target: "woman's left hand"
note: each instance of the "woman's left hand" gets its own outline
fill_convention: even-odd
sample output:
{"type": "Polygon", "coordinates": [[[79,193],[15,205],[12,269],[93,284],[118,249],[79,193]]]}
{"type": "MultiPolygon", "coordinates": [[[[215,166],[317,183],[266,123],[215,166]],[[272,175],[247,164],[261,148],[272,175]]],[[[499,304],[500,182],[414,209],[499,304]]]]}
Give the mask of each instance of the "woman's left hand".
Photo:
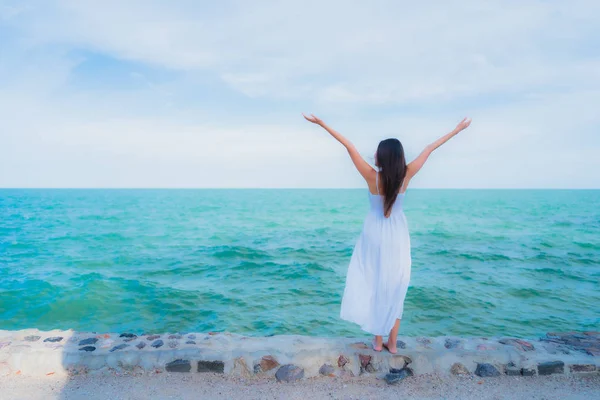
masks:
{"type": "Polygon", "coordinates": [[[322,125],[323,121],[317,117],[312,114],[311,113],[310,117],[306,116],[307,115],[302,114],[306,120],[315,124],[322,125]]]}
{"type": "Polygon", "coordinates": [[[470,118],[466,117],[456,126],[455,131],[459,132],[469,127],[472,121],[470,118]]]}

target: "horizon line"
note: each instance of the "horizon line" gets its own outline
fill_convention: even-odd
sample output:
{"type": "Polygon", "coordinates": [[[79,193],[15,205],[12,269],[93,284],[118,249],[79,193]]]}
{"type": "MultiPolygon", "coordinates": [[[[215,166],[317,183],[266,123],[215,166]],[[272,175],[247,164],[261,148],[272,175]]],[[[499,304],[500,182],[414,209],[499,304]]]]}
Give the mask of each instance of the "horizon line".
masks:
{"type": "MultiPolygon", "coordinates": [[[[359,187],[0,187],[0,190],[367,190],[367,188],[359,187]]],[[[567,187],[483,187],[479,188],[475,187],[420,187],[410,189],[411,191],[416,190],[600,190],[600,187],[575,187],[571,188],[567,187]]]]}

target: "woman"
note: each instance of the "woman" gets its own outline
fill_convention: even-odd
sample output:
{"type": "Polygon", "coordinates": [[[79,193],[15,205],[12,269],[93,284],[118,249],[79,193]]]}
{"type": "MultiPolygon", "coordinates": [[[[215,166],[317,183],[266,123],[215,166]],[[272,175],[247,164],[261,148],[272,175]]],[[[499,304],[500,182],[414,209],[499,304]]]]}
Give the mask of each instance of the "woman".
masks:
{"type": "Polygon", "coordinates": [[[397,336],[403,312],[403,306],[410,279],[411,269],[410,239],[406,220],[402,207],[405,193],[412,178],[417,174],[433,151],[470,125],[471,120],[465,117],[454,130],[426,147],[416,159],[407,165],[402,145],[398,139],[387,139],[380,142],[375,157],[376,171],[362,158],[352,143],[339,133],[327,126],[323,121],[311,114],[311,117],[303,116],[309,121],[322,127],[346,148],[356,168],[367,182],[370,194],[370,210],[365,220],[362,232],[355,246],[348,271],[341,310],[341,318],[359,324],[363,330],[375,335],[373,346],[374,351],[381,351],[384,346],[392,353],[397,353],[397,336]],[[383,335],[388,335],[387,344],[383,343],[383,335]]]}

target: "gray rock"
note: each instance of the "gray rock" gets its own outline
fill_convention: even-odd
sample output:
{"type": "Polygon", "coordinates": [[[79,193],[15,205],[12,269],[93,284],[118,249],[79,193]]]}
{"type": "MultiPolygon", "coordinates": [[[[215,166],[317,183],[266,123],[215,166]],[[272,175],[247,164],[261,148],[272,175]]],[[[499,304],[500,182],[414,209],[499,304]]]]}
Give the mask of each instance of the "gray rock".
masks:
{"type": "Polygon", "coordinates": [[[137,338],[137,335],[136,335],[132,333],[123,333],[118,337],[123,338],[137,338]]]}
{"type": "Polygon", "coordinates": [[[409,368],[405,368],[396,373],[390,373],[386,374],[384,378],[387,383],[390,384],[396,384],[407,377],[412,376],[414,375],[412,370],[409,368]]]}
{"type": "Polygon", "coordinates": [[[500,376],[500,372],[493,365],[486,363],[482,363],[478,364],[476,369],[475,374],[481,377],[495,377],[500,376]]]}
{"type": "Polygon", "coordinates": [[[517,367],[513,365],[507,365],[505,371],[507,376],[521,376],[522,374],[522,369],[517,367]]]}
{"type": "Polygon", "coordinates": [[[335,368],[332,366],[328,364],[324,364],[320,367],[319,372],[322,375],[329,376],[335,373],[335,368]]]}
{"type": "Polygon", "coordinates": [[[590,331],[586,332],[560,332],[548,333],[545,338],[540,338],[541,341],[561,344],[569,347],[576,351],[583,352],[595,356],[600,356],[600,334],[597,332],[590,331]]]}
{"type": "Polygon", "coordinates": [[[24,341],[33,342],[38,341],[41,337],[42,336],[33,335],[29,335],[31,336],[26,336],[24,339],[24,341]]]}
{"type": "Polygon", "coordinates": [[[304,369],[291,364],[287,364],[279,368],[275,375],[277,381],[290,382],[294,382],[304,378],[304,369]]]}
{"type": "Polygon", "coordinates": [[[199,361],[198,363],[197,372],[207,372],[224,373],[224,362],[220,361],[199,361]]]}
{"type": "Polygon", "coordinates": [[[160,338],[160,335],[151,335],[146,338],[149,341],[153,341],[160,338]]]}
{"type": "Polygon", "coordinates": [[[112,352],[124,349],[124,348],[129,347],[129,345],[124,343],[113,347],[110,351],[111,352],[112,352]]]}
{"type": "Polygon", "coordinates": [[[181,339],[182,337],[182,335],[178,334],[173,334],[168,336],[168,339],[181,339]]]}
{"type": "Polygon", "coordinates": [[[406,343],[400,340],[397,340],[397,348],[402,349],[406,349],[406,343]]]}
{"type": "Polygon", "coordinates": [[[552,361],[550,362],[539,363],[538,366],[538,374],[540,375],[563,374],[564,372],[564,362],[560,361],[552,361]]]}
{"type": "Polygon", "coordinates": [[[521,339],[505,338],[499,340],[499,343],[507,345],[510,345],[521,351],[531,351],[535,350],[535,348],[531,343],[521,339]]]}
{"type": "Polygon", "coordinates": [[[585,351],[586,353],[595,357],[600,357],[600,345],[597,347],[592,347],[585,349],[585,351]]]}
{"type": "Polygon", "coordinates": [[[571,354],[571,350],[565,345],[552,342],[547,342],[549,343],[543,343],[542,346],[547,352],[554,355],[557,354],[571,354]]]}
{"type": "Polygon", "coordinates": [[[195,334],[191,334],[186,337],[189,339],[196,339],[196,335],[195,334]]]}
{"type": "Polygon", "coordinates": [[[189,340],[184,343],[186,344],[195,344],[197,343],[193,340],[189,340]]]}
{"type": "Polygon", "coordinates": [[[450,372],[454,375],[470,375],[470,373],[466,367],[461,363],[454,363],[451,368],[450,372]]]}
{"type": "Polygon", "coordinates": [[[168,346],[173,349],[178,347],[178,342],[173,340],[172,340],[168,342],[168,346]]]}
{"type": "Polygon", "coordinates": [[[400,355],[394,355],[389,358],[389,367],[393,369],[401,370],[413,361],[408,358],[408,357],[400,355]]]}
{"type": "Polygon", "coordinates": [[[579,373],[592,372],[596,371],[597,367],[593,364],[575,364],[570,366],[570,371],[573,373],[579,373]]]}
{"type": "Polygon", "coordinates": [[[63,337],[52,337],[45,339],[44,342],[59,342],[63,340],[63,337]]]}
{"type": "Polygon", "coordinates": [[[96,350],[96,347],[92,346],[85,346],[79,349],[81,351],[92,352],[96,350]]]}
{"type": "Polygon", "coordinates": [[[406,364],[410,364],[412,363],[412,359],[408,356],[404,355],[400,356],[403,357],[406,363],[406,364]]]}
{"type": "Polygon", "coordinates": [[[458,339],[447,338],[445,341],[445,348],[450,349],[458,348],[462,348],[462,340],[458,339]]]}
{"type": "Polygon", "coordinates": [[[95,344],[98,340],[97,338],[89,338],[82,340],[79,342],[79,346],[91,345],[95,344]]]}
{"type": "Polygon", "coordinates": [[[167,372],[190,372],[191,370],[191,364],[189,360],[186,360],[178,359],[176,360],[171,362],[167,364],[166,365],[165,367],[167,372]]]}
{"type": "Polygon", "coordinates": [[[140,341],[136,346],[137,348],[141,350],[142,349],[146,347],[146,343],[142,341],[140,341]]]}
{"type": "Polygon", "coordinates": [[[164,342],[162,340],[158,339],[159,340],[156,340],[150,345],[155,348],[159,348],[159,347],[163,346],[164,342]]]}
{"type": "Polygon", "coordinates": [[[532,376],[536,375],[536,371],[535,367],[530,367],[532,368],[524,367],[526,368],[522,368],[521,373],[524,376],[532,376]]]}

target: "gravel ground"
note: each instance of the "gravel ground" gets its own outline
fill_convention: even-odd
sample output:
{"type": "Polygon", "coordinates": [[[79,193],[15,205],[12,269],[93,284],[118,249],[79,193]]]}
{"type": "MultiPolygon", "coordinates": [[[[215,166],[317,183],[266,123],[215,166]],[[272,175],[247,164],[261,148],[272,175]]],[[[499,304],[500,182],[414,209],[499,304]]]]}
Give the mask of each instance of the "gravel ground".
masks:
{"type": "Polygon", "coordinates": [[[130,376],[89,376],[61,377],[55,376],[36,378],[15,375],[0,377],[0,399],[148,399],[229,399],[233,398],[254,399],[298,399],[305,400],[328,399],[397,399],[401,398],[434,399],[527,399],[583,399],[587,400],[600,399],[600,375],[575,377],[571,376],[478,378],[429,375],[410,377],[393,387],[375,378],[370,379],[314,378],[291,384],[278,383],[273,379],[245,379],[208,374],[162,374],[130,376]]]}

